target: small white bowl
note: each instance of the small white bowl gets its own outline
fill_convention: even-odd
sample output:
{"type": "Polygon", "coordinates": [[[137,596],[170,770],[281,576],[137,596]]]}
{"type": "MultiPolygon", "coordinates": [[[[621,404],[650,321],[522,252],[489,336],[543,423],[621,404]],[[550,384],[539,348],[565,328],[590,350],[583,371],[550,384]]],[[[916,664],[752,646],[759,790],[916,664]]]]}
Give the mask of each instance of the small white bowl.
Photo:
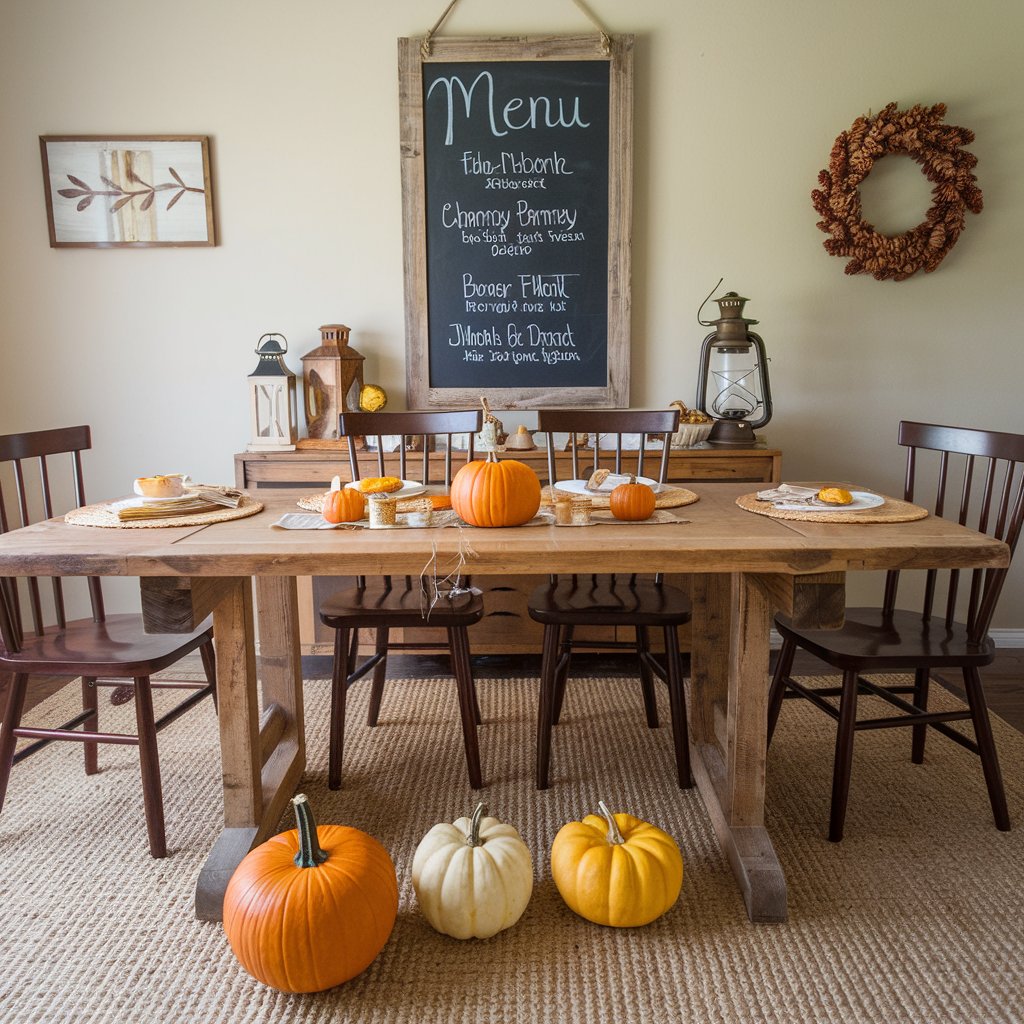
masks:
{"type": "MultiPolygon", "coordinates": [[[[190,476],[186,473],[175,473],[173,474],[161,474],[161,476],[168,478],[176,478],[180,480],[183,491],[186,489],[190,482],[190,476]]],[[[136,495],[142,496],[146,496],[139,484],[139,478],[137,478],[133,484],[133,490],[136,495]]],[[[175,497],[180,497],[183,495],[178,495],[175,497]]]]}

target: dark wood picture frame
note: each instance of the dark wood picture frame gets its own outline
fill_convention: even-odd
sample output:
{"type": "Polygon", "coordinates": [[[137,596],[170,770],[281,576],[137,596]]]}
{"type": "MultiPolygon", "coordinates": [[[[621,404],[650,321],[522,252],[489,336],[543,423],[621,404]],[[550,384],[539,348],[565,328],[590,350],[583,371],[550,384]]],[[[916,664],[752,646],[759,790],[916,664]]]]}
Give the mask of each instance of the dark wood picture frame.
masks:
{"type": "Polygon", "coordinates": [[[587,406],[624,407],[629,405],[631,273],[633,36],[616,36],[605,46],[600,34],[503,38],[431,38],[429,56],[424,56],[419,38],[399,38],[399,57],[407,403],[410,408],[475,405],[485,396],[493,408],[535,408],[547,406],[587,406]],[[426,188],[427,184],[423,87],[424,63],[500,62],[601,61],[608,62],[607,373],[603,385],[496,387],[437,386],[431,382],[426,188]]]}
{"type": "Polygon", "coordinates": [[[50,247],[95,248],[134,248],[211,246],[216,245],[209,138],[201,135],[52,135],[39,137],[50,242],[50,247]]]}

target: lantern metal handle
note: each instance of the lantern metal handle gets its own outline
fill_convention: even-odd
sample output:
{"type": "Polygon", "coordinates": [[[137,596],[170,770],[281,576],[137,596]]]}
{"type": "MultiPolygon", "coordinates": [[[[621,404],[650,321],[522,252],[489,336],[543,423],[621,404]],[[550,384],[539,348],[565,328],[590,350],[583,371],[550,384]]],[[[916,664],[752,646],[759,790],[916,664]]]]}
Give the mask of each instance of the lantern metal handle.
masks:
{"type": "Polygon", "coordinates": [[[264,334],[259,338],[256,349],[253,351],[257,354],[261,354],[261,346],[265,338],[272,338],[279,337],[283,340],[284,344],[281,354],[287,353],[288,345],[286,337],[279,332],[269,332],[264,334]]]}
{"type": "Polygon", "coordinates": [[[701,319],[701,313],[705,305],[711,298],[722,283],[725,278],[720,278],[718,282],[708,294],[699,308],[697,314],[697,321],[700,326],[713,326],[715,322],[713,321],[706,322],[701,319]]]}

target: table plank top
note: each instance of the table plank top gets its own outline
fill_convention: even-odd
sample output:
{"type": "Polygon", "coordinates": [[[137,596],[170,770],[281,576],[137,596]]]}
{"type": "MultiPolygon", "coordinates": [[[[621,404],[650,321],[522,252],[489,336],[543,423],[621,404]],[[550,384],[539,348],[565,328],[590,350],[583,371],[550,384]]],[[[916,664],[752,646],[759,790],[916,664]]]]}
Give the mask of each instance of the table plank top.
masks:
{"type": "Polygon", "coordinates": [[[435,548],[443,564],[463,549],[467,572],[519,574],[613,571],[812,573],[895,568],[1000,567],[1009,564],[1008,546],[936,516],[912,522],[885,524],[833,524],[774,519],[746,512],[735,504],[736,497],[751,492],[751,483],[693,484],[700,501],[673,511],[684,523],[663,525],[603,524],[585,528],[565,528],[549,525],[499,529],[441,528],[387,530],[355,529],[288,531],[270,527],[283,513],[298,511],[292,496],[264,498],[266,509],[253,517],[201,527],[138,529],[108,529],[69,525],[55,519],[0,536],[0,573],[7,575],[217,576],[377,574],[387,572],[419,573],[435,548]]]}

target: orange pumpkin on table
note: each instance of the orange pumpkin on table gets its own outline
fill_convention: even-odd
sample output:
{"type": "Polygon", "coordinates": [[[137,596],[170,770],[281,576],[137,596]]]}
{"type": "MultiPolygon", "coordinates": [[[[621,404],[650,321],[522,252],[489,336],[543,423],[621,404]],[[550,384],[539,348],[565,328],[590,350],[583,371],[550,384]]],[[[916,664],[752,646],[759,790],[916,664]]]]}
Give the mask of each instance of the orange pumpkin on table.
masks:
{"type": "Polygon", "coordinates": [[[323,516],[326,521],[331,523],[352,522],[362,519],[365,513],[365,499],[363,494],[352,488],[343,487],[336,490],[331,490],[325,495],[323,509],[323,516]]]}
{"type": "Polygon", "coordinates": [[[337,825],[317,826],[305,795],[299,794],[293,800],[298,829],[277,835],[248,853],[233,874],[224,896],[223,925],[234,954],[246,970],[263,983],[284,992],[313,992],[325,990],[355,977],[369,966],[386,944],[395,923],[399,903],[396,872],[388,852],[374,838],[355,828],[337,825]]]}
{"type": "Polygon", "coordinates": [[[630,476],[629,481],[614,487],[609,498],[609,508],[614,518],[625,521],[639,521],[647,519],[653,514],[656,508],[656,497],[651,487],[644,483],[638,482],[634,476],[630,476]]]}
{"type": "Polygon", "coordinates": [[[538,476],[529,466],[516,460],[508,459],[499,461],[492,451],[487,460],[474,460],[461,467],[452,481],[450,492],[452,508],[468,524],[478,527],[500,527],[517,526],[527,522],[535,516],[540,506],[541,490],[538,476]]]}

